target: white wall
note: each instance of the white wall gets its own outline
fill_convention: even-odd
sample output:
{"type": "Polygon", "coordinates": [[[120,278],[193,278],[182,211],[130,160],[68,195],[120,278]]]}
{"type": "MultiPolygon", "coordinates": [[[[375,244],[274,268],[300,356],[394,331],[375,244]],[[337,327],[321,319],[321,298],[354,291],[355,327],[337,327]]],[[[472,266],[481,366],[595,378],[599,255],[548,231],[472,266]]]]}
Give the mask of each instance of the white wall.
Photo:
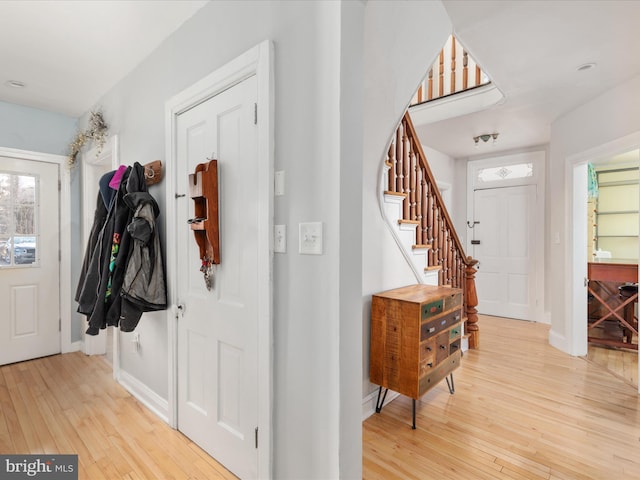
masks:
{"type": "Polygon", "coordinates": [[[362,297],[364,305],[362,310],[363,350],[362,394],[365,399],[377,387],[369,383],[370,310],[372,294],[388,289],[416,283],[416,279],[399,250],[380,212],[378,200],[378,190],[380,170],[391,138],[421,80],[436,57],[451,31],[451,24],[441,2],[419,2],[397,1],[393,2],[368,2],[365,17],[365,38],[364,143],[363,192],[362,297]]]}
{"type": "MultiPolygon", "coordinates": [[[[552,328],[550,334],[552,344],[571,354],[579,354],[577,346],[571,344],[575,328],[583,328],[574,321],[571,305],[571,294],[574,281],[571,268],[573,230],[571,189],[572,185],[572,168],[567,163],[584,153],[599,148],[605,150],[608,144],[614,148],[620,144],[620,140],[638,134],[640,130],[640,102],[636,101],[640,87],[640,75],[594,99],[557,119],[551,126],[550,159],[548,171],[548,204],[547,257],[547,279],[550,302],[552,328]],[[560,240],[559,244],[551,241],[557,235],[560,240]]],[[[608,151],[611,155],[622,152],[608,151]]]]}

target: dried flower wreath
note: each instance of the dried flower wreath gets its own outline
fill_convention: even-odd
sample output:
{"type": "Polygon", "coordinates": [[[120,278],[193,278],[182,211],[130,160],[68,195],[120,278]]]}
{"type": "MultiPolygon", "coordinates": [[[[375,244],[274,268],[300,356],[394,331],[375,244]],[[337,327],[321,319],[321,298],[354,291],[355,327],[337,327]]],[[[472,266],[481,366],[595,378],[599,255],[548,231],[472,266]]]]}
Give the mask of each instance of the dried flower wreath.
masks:
{"type": "Polygon", "coordinates": [[[104,120],[102,112],[91,112],[88,126],[86,130],[78,132],[75,138],[69,147],[68,163],[70,167],[73,167],[76,161],[79,152],[88,141],[92,141],[96,143],[98,154],[101,152],[106,142],[108,130],[108,126],[104,120]]]}

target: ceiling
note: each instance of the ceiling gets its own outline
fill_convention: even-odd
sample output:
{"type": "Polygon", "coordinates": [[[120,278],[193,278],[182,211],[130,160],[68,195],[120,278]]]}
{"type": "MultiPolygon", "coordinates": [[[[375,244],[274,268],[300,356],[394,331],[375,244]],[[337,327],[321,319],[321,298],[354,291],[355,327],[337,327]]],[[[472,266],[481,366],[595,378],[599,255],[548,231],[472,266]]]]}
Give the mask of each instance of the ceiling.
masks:
{"type": "Polygon", "coordinates": [[[423,144],[456,158],[485,155],[500,151],[549,143],[551,122],[591,99],[640,74],[640,1],[573,0],[565,1],[444,0],[443,4],[451,19],[456,36],[504,95],[504,100],[486,110],[461,117],[441,121],[416,128],[423,144]],[[489,142],[476,148],[472,137],[495,132],[500,134],[496,146],[489,142]],[[577,67],[589,62],[597,63],[596,68],[578,72],[577,67]]]}
{"type": "MultiPolygon", "coordinates": [[[[504,150],[548,143],[551,123],[564,113],[640,73],[640,2],[609,0],[511,0],[442,0],[458,38],[506,97],[502,102],[481,112],[417,127],[423,144],[456,158],[481,155],[504,150]],[[491,142],[474,149],[473,136],[495,132],[500,134],[497,145],[492,147],[491,142]],[[588,62],[597,62],[597,68],[579,73],[576,67],[588,62]]],[[[96,0],[88,1],[66,0],[1,0],[0,6],[0,100],[64,114],[75,118],[83,114],[184,22],[206,4],[208,0],[144,0],[130,1],[96,0]],[[5,83],[12,80],[24,82],[25,88],[12,88],[5,83]]]]}
{"type": "Polygon", "coordinates": [[[73,0],[1,0],[0,8],[0,100],[64,114],[75,118],[90,110],[97,101],[146,57],[165,39],[205,4],[208,0],[152,0],[124,1],[102,0],[81,1],[73,0]],[[11,81],[24,83],[25,88],[16,88],[6,84],[11,81]]]}

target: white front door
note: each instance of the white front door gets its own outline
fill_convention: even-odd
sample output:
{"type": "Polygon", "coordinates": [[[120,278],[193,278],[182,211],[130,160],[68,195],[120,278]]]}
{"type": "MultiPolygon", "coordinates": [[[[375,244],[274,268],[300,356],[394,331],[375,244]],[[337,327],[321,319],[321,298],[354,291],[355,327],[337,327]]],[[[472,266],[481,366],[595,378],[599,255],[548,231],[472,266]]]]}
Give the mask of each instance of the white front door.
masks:
{"type": "Polygon", "coordinates": [[[6,364],[59,353],[61,349],[60,334],[60,316],[59,217],[59,173],[57,164],[4,157],[0,157],[0,305],[2,309],[0,320],[0,364],[6,364]]]}
{"type": "Polygon", "coordinates": [[[177,239],[177,303],[182,306],[178,326],[178,428],[231,471],[242,478],[257,478],[258,454],[256,443],[259,399],[258,390],[258,265],[259,245],[257,232],[259,205],[258,199],[257,128],[254,122],[254,108],[257,92],[257,83],[254,75],[178,116],[176,126],[176,172],[179,191],[186,193],[186,197],[177,199],[176,217],[177,239]],[[196,165],[215,157],[218,161],[220,256],[220,264],[214,267],[213,290],[207,290],[200,268],[201,263],[198,246],[187,220],[194,216],[194,202],[189,198],[188,175],[194,172],[196,165]]]}
{"type": "Polygon", "coordinates": [[[479,261],[476,283],[478,298],[478,313],[527,320],[534,320],[536,304],[535,257],[536,253],[534,229],[535,221],[536,185],[519,186],[478,190],[474,190],[474,219],[476,223],[472,231],[473,257],[479,261]]]}

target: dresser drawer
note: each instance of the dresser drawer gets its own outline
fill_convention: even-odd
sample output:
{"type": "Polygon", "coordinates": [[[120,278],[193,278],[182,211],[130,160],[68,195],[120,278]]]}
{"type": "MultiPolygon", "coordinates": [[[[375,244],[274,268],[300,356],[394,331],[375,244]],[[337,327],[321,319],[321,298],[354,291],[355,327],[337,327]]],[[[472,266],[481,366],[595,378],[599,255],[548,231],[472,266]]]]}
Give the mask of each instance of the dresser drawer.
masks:
{"type": "Polygon", "coordinates": [[[443,311],[445,311],[458,307],[462,306],[462,294],[454,294],[447,296],[443,298],[443,311]]]}
{"type": "Polygon", "coordinates": [[[436,342],[436,338],[434,337],[420,344],[420,360],[421,362],[426,359],[430,357],[435,355],[436,350],[435,346],[436,342]]]}
{"type": "Polygon", "coordinates": [[[441,363],[449,354],[449,331],[444,331],[437,335],[435,344],[436,360],[437,364],[441,363]]]}
{"type": "Polygon", "coordinates": [[[460,310],[456,310],[437,319],[422,324],[421,327],[420,340],[421,342],[459,322],[460,322],[461,316],[460,310]]]}
{"type": "Polygon", "coordinates": [[[445,378],[450,373],[460,365],[461,353],[460,351],[456,351],[443,362],[439,364],[434,368],[429,371],[423,376],[420,379],[418,397],[419,398],[433,386],[445,378]]]}
{"type": "Polygon", "coordinates": [[[442,298],[426,304],[422,306],[421,313],[421,319],[424,320],[436,316],[445,311],[444,306],[444,300],[442,298]]]}

